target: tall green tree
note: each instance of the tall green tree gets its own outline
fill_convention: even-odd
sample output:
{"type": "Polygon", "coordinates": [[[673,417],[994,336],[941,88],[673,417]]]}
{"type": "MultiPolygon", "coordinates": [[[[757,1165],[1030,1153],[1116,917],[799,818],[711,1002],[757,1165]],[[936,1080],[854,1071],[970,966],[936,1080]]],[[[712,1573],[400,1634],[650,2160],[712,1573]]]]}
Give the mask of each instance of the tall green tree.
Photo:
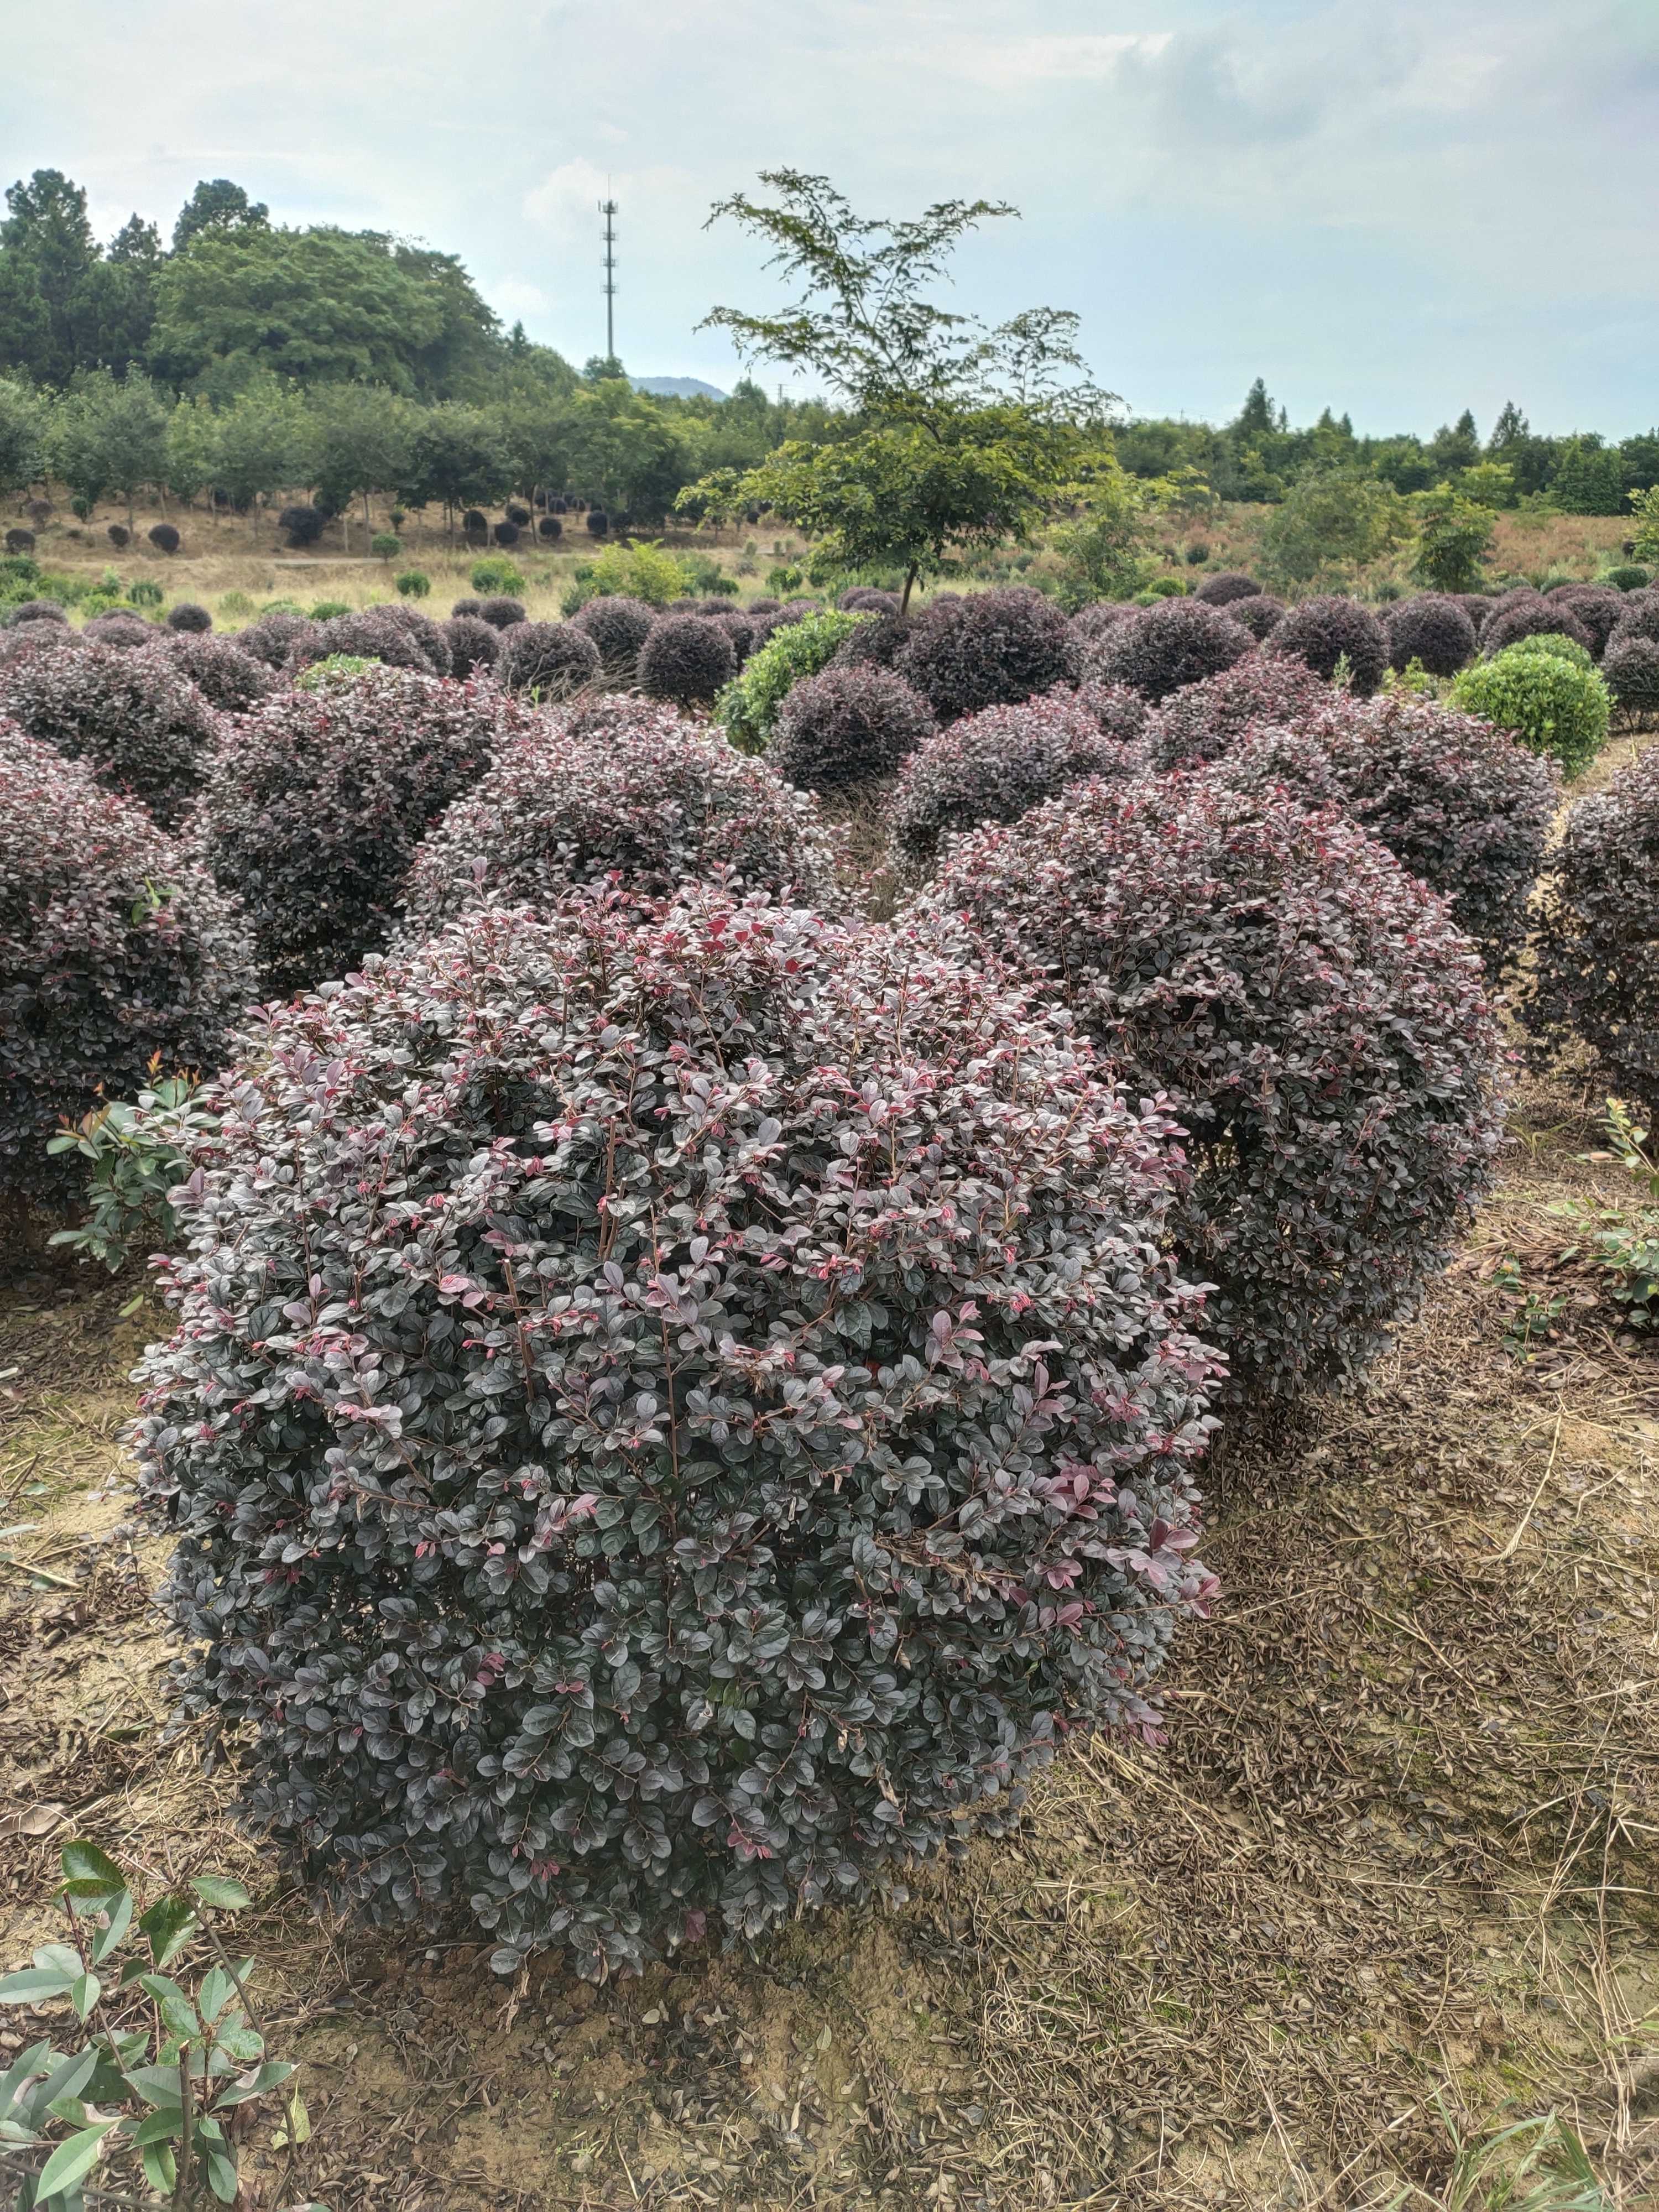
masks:
{"type": "Polygon", "coordinates": [[[48,413],[45,403],[30,388],[9,380],[0,379],[0,496],[23,490],[41,478],[46,465],[44,441],[48,413]]]}
{"type": "Polygon", "coordinates": [[[88,216],[86,191],[59,171],[42,168],[6,190],[7,217],[0,225],[0,363],[46,383],[64,384],[84,358],[80,340],[87,279],[100,257],[88,216]]]}
{"type": "Polygon", "coordinates": [[[175,221],[172,241],[173,252],[185,252],[200,235],[268,228],[269,208],[264,204],[252,202],[245,188],[228,179],[200,179],[175,221]]]}
{"type": "Polygon", "coordinates": [[[1288,587],[1351,585],[1363,569],[1411,538],[1410,509],[1392,487],[1356,465],[1325,470],[1298,480],[1267,521],[1261,540],[1264,574],[1269,582],[1288,587]]]}
{"type": "Polygon", "coordinates": [[[90,504],[112,490],[125,499],[129,529],[133,526],[133,503],[141,487],[162,485],[167,478],[169,409],[146,376],[137,371],[118,382],[106,368],[78,375],[52,411],[46,440],[47,460],[53,472],[90,504]]]}
{"type": "Polygon", "coordinates": [[[348,503],[354,496],[362,501],[365,533],[370,526],[370,495],[395,489],[408,474],[412,450],[410,410],[396,395],[371,386],[344,384],[324,387],[313,395],[308,407],[312,480],[342,515],[343,530],[349,540],[348,503]]]}
{"type": "Polygon", "coordinates": [[[279,489],[316,481],[312,419],[302,396],[267,376],[258,379],[215,416],[216,440],[214,480],[239,511],[251,512],[257,537],[261,507],[279,489]]]}
{"type": "Polygon", "coordinates": [[[717,307],[704,324],[726,331],[744,357],[808,371],[855,414],[852,434],[821,447],[792,440],[757,468],[710,477],[681,495],[684,506],[727,514],[758,501],[769,503],[816,539],[818,565],[902,568],[904,605],[921,574],[939,573],[964,552],[1008,538],[1024,539],[1109,458],[1109,396],[1091,384],[1076,346],[1077,317],[1049,308],[1031,309],[995,326],[941,305],[932,295],[957,245],[984,222],[1015,215],[1008,205],[982,200],[940,202],[911,220],[861,218],[827,179],[787,169],[763,173],[773,204],[736,195],[715,205],[710,222],[730,216],[761,241],[797,296],[780,314],[717,307]]]}
{"type": "Polygon", "coordinates": [[[415,422],[399,493],[405,504],[422,508],[435,500],[442,505],[452,536],[455,514],[469,506],[489,504],[510,488],[514,481],[513,461],[500,421],[492,410],[448,401],[422,410],[415,422]]]}

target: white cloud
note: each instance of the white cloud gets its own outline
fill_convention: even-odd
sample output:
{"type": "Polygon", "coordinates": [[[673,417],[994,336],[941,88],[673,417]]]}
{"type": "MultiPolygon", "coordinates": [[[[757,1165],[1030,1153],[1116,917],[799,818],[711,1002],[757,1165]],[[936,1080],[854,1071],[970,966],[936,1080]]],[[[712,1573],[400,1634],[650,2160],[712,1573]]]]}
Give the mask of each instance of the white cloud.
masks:
{"type": "Polygon", "coordinates": [[[615,198],[623,213],[641,216],[670,203],[682,205],[695,187],[691,172],[666,166],[623,171],[605,171],[585,157],[578,156],[558,166],[524,195],[523,211],[527,221],[562,240],[599,237],[600,201],[615,198]]]}
{"type": "Polygon", "coordinates": [[[1035,35],[1018,39],[950,41],[930,51],[931,64],[1000,90],[1018,84],[1097,80],[1112,76],[1129,55],[1157,56],[1170,42],[1172,32],[1035,35]]]}

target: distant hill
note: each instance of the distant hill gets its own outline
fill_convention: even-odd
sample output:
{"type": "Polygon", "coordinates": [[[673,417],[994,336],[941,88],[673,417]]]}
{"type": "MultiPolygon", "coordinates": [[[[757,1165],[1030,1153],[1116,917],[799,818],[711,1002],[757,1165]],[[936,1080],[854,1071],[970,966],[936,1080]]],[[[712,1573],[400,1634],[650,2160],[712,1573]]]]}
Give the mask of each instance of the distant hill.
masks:
{"type": "Polygon", "coordinates": [[[728,397],[726,393],[702,380],[689,377],[633,377],[629,380],[635,390],[655,396],[687,398],[699,396],[722,402],[728,397]]]}

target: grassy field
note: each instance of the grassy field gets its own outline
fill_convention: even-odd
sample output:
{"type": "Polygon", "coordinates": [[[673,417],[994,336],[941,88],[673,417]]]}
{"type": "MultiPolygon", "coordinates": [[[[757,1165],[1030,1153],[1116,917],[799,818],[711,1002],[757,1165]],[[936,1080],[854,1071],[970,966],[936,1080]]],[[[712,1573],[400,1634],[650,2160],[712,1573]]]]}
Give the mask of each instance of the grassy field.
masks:
{"type": "MultiPolygon", "coordinates": [[[[1463,2179],[1493,2130],[1556,2112],[1587,2144],[1604,2194],[1548,2201],[1634,2212],[1659,2203],[1659,1353],[1616,1328],[1551,1207],[1575,1191],[1620,1195],[1620,1170],[1595,1162],[1600,1092],[1583,1069],[1520,1088],[1494,1202],[1366,1390],[1226,1449],[1213,1467],[1207,1558],[1226,1590],[1214,1623],[1184,1638],[1168,1686],[1168,1752],[1075,1744],[1039,1784],[1020,1836],[920,1875],[904,1907],[807,1919],[754,1954],[693,1954],[641,1981],[594,1990],[545,1963],[509,1989],[464,1926],[430,1938],[380,1934],[315,1917],[288,1872],[233,1825],[230,1776],[204,1771],[193,1736],[161,1740],[166,1641],[147,1604],[164,1549],[137,1524],[122,1434],[133,1402],[125,1376],[160,1312],[118,1317],[133,1285],[36,1263],[0,1301],[0,1964],[46,1937],[58,1849],[82,1832],[160,1880],[210,1864],[240,1873],[257,1898],[243,1939],[267,1967],[274,2047],[299,2059],[313,2133],[296,2153],[249,2137],[246,2204],[270,2212],[317,2197],[336,2212],[599,2212],[617,2206],[1120,2208],[1125,2212],[1339,2212],[1427,2206],[1486,2212],[1510,2201],[1463,2179]]],[[[0,2024],[0,2061],[22,2040],[16,2017],[0,2024]]]]}

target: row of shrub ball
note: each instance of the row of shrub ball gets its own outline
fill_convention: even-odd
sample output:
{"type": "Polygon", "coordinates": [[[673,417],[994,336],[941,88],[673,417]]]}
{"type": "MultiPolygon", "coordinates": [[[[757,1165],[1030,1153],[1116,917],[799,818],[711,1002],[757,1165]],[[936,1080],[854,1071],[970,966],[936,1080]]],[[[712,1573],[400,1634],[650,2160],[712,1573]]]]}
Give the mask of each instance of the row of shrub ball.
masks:
{"type": "MultiPolygon", "coordinates": [[[[1494,987],[1505,981],[1536,1051],[1587,1039],[1626,1095],[1659,1104],[1659,773],[1651,753],[1572,809],[1552,851],[1564,747],[1395,682],[1389,633],[1352,600],[1310,600],[1251,630],[1252,590],[1073,617],[1018,589],[897,605],[653,610],[614,599],[541,625],[513,600],[258,620],[247,629],[15,622],[0,645],[0,1186],[71,1200],[71,1161],[43,1153],[58,1121],[139,1089],[152,1056],[210,1072],[164,1287],[178,1327],[146,1359],[141,1443],[147,1504],[179,1542],[164,1602],[187,1643],[175,1680],[182,1707],[237,1736],[252,1813],[376,1919],[428,1923],[465,1905],[495,1935],[501,1971],[551,1944],[592,1976],[635,1969],[705,1935],[751,1936],[825,1900],[896,1894],[914,1863],[1005,1826],[1065,1731],[1102,1725],[1158,1735],[1153,1684],[1180,1621],[1209,1604],[1197,1474],[1217,1424],[1356,1377],[1417,1300],[1488,1183],[1503,1106],[1494,987]],[[870,921],[836,861],[835,813],[850,791],[881,810],[902,895],[892,921],[870,921]]],[[[1508,628],[1455,674],[1601,686],[1594,627],[1508,628]]]]}

